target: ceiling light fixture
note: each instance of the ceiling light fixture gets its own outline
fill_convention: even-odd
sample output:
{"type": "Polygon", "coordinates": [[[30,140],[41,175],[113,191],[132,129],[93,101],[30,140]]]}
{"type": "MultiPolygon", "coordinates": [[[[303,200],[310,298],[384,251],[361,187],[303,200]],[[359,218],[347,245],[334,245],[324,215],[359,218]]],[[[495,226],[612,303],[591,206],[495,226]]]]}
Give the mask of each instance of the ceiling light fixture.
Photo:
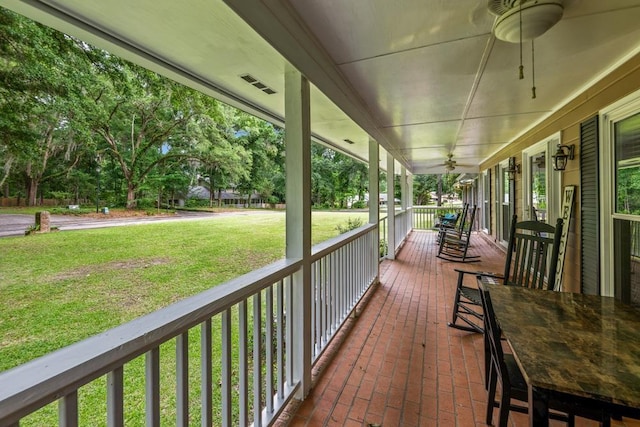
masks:
{"type": "Polygon", "coordinates": [[[522,0],[508,2],[514,5],[502,13],[498,13],[499,16],[494,25],[493,30],[495,36],[500,40],[512,43],[518,43],[524,41],[529,41],[539,37],[556,24],[561,18],[563,14],[563,6],[561,0],[522,0]],[[518,4],[517,8],[514,4],[518,4]]]}
{"type": "Polygon", "coordinates": [[[558,22],[562,17],[564,8],[561,0],[489,0],[488,6],[490,11],[498,16],[493,28],[493,33],[497,39],[511,43],[520,43],[520,55],[519,78],[523,80],[524,76],[522,54],[522,42],[531,41],[532,66],[532,99],[536,98],[535,76],[534,39],[541,36],[558,22]]]}

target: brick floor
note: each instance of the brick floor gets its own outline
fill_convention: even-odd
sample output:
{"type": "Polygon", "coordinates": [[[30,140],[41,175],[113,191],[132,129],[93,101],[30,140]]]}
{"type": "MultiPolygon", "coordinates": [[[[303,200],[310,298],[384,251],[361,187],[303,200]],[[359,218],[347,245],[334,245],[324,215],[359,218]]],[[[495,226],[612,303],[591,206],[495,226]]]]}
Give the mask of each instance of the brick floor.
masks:
{"type": "MultiPolygon", "coordinates": [[[[286,409],[277,425],[286,426],[382,426],[386,427],[441,426],[485,426],[486,392],[483,383],[483,344],[481,335],[446,327],[450,316],[456,277],[455,268],[489,271],[501,271],[505,255],[479,235],[473,239],[473,252],[482,255],[482,262],[465,264],[443,261],[436,258],[437,248],[433,232],[413,231],[395,261],[385,261],[381,266],[381,282],[366,298],[358,316],[346,327],[338,341],[314,370],[314,386],[308,397],[286,409]]],[[[512,413],[509,426],[527,426],[527,415],[512,413]]],[[[597,426],[594,422],[578,418],[575,425],[582,427],[597,426]]],[[[614,426],[640,426],[640,422],[624,420],[626,422],[613,422],[614,426]]],[[[498,418],[496,409],[494,421],[498,418]]]]}

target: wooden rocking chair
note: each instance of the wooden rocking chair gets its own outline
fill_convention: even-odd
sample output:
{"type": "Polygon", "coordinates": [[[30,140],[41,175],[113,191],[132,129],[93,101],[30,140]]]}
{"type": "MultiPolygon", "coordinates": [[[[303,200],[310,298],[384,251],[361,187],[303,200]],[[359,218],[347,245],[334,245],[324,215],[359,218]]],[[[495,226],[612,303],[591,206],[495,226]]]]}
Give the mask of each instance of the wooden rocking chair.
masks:
{"type": "Polygon", "coordinates": [[[440,233],[439,246],[437,257],[445,260],[459,262],[475,262],[479,261],[480,256],[469,255],[468,251],[475,219],[476,207],[475,205],[469,208],[464,223],[459,230],[445,230],[440,233]]]}
{"type": "Polygon", "coordinates": [[[512,221],[509,242],[506,255],[504,274],[490,273],[457,269],[458,277],[453,309],[452,319],[448,326],[472,332],[483,332],[483,320],[482,303],[478,286],[469,286],[464,284],[465,275],[470,274],[475,275],[478,282],[522,286],[532,288],[552,290],[555,282],[563,220],[559,217],[555,227],[544,223],[533,221],[517,222],[517,218],[514,214],[512,221]]]}

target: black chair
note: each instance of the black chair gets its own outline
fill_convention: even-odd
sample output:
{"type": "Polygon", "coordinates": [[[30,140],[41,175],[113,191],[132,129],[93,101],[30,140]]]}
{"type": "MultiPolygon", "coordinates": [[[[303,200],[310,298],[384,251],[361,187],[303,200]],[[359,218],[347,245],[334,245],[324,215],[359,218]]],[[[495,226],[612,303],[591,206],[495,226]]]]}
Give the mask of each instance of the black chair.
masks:
{"type": "Polygon", "coordinates": [[[477,210],[475,205],[469,208],[470,213],[467,214],[460,230],[445,230],[440,233],[439,246],[437,257],[445,260],[457,262],[478,262],[480,257],[475,255],[469,255],[468,251],[475,219],[475,214],[477,210]]]}
{"type": "Polygon", "coordinates": [[[479,290],[477,286],[468,286],[464,284],[465,275],[470,274],[476,276],[478,283],[498,283],[542,289],[553,289],[555,281],[563,219],[558,217],[556,227],[536,221],[528,221],[518,222],[515,214],[512,219],[510,234],[503,274],[490,273],[457,269],[458,277],[453,308],[452,320],[448,326],[467,331],[483,333],[483,317],[479,290]],[[459,325],[458,321],[464,322],[459,325]]]}
{"type": "MultiPolygon", "coordinates": [[[[485,346],[485,357],[489,358],[484,365],[487,370],[486,376],[488,395],[486,414],[486,424],[492,425],[494,407],[499,407],[499,427],[507,427],[510,410],[522,413],[528,413],[528,407],[512,403],[512,399],[524,402],[528,402],[528,390],[526,382],[512,354],[503,352],[501,337],[501,331],[495,318],[488,290],[480,290],[479,294],[484,312],[485,346]],[[496,401],[497,382],[500,382],[502,391],[500,402],[496,401]]],[[[567,422],[568,426],[574,426],[574,415],[554,412],[550,412],[550,418],[567,422]]],[[[549,402],[550,409],[556,409],[556,402],[549,402]]],[[[562,410],[562,404],[559,409],[562,410]]]]}
{"type": "Polygon", "coordinates": [[[439,232],[438,238],[437,240],[439,245],[442,236],[444,232],[452,231],[457,233],[461,233],[462,227],[464,226],[469,207],[469,203],[464,203],[462,211],[454,214],[447,214],[439,216],[437,224],[434,226],[434,230],[439,232]]]}

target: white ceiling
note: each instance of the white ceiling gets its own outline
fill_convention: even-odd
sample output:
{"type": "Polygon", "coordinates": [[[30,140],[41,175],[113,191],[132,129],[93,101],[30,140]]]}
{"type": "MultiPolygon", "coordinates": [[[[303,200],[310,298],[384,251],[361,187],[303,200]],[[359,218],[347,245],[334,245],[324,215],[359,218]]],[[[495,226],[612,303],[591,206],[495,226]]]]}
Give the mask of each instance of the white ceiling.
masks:
{"type": "Polygon", "coordinates": [[[564,16],[559,23],[535,41],[535,80],[537,99],[531,99],[532,71],[530,42],[523,46],[525,80],[518,80],[519,46],[494,39],[491,30],[495,17],[488,12],[485,0],[195,0],[182,3],[174,0],[0,0],[1,5],[124,57],[281,125],[284,117],[284,71],[287,60],[308,77],[312,84],[312,129],[315,139],[339,148],[365,160],[368,156],[368,141],[371,136],[413,173],[442,173],[442,163],[450,152],[458,163],[457,172],[477,172],[479,163],[554,111],[587,86],[638,51],[640,44],[640,0],[565,0],[564,16]],[[268,96],[239,77],[248,72],[277,93],[268,96]]]}

